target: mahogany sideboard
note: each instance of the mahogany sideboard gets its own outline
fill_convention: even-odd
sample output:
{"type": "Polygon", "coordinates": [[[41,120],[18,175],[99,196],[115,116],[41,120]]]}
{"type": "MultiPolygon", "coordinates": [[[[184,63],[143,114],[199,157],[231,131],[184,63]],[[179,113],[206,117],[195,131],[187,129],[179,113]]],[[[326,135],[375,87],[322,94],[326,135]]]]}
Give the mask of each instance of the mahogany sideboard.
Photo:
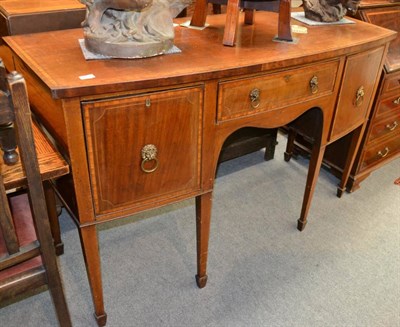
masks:
{"type": "Polygon", "coordinates": [[[175,44],[182,52],[150,58],[133,60],[84,60],[78,40],[83,38],[83,30],[76,29],[6,37],[5,41],[13,53],[15,68],[25,76],[33,109],[64,152],[71,166],[71,174],[56,185],[78,226],[98,325],[105,325],[107,316],[104,308],[97,224],[130,215],[148,209],[195,197],[196,202],[197,254],[197,283],[200,288],[205,286],[213,186],[218,158],[223,143],[231,134],[243,127],[277,128],[293,121],[313,119],[316,132],[298,227],[302,231],[306,222],[326,146],[351,132],[353,148],[349,153],[342,183],[346,182],[365,127],[389,42],[397,36],[395,32],[359,21],[346,25],[308,27],[308,34],[298,34],[298,44],[272,42],[277,31],[278,19],[277,13],[259,12],[255,25],[239,26],[236,48],[222,46],[225,15],[208,16],[209,27],[202,31],[180,27],[175,30],[175,44]]]}
{"type": "MultiPolygon", "coordinates": [[[[360,188],[360,183],[364,180],[375,170],[400,157],[400,33],[396,39],[391,42],[385,61],[384,67],[381,73],[379,85],[369,117],[369,121],[360,146],[347,184],[338,188],[338,197],[346,190],[352,192],[360,188]]],[[[363,21],[400,32],[400,2],[394,2],[386,0],[362,0],[355,17],[363,21]]],[[[336,177],[341,177],[345,166],[346,155],[351,145],[351,139],[349,135],[328,146],[326,150],[323,162],[336,177]]],[[[294,153],[306,154],[310,152],[311,146],[308,137],[301,134],[296,135],[294,153]]]]}

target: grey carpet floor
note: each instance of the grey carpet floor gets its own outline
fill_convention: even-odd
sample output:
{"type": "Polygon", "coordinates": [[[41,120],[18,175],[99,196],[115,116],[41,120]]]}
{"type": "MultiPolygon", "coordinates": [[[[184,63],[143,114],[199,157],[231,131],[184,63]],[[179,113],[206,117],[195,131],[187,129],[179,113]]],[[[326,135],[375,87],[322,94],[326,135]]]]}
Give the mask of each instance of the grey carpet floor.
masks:
{"type": "MultiPolygon", "coordinates": [[[[337,179],[324,170],[320,174],[309,216],[309,222],[303,233],[296,230],[296,222],[300,211],[308,163],[304,158],[283,162],[284,141],[281,136],[274,161],[264,162],[262,151],[221,164],[215,186],[208,264],[208,283],[204,289],[198,289],[195,283],[196,263],[194,200],[190,200],[101,226],[99,231],[105,304],[109,326],[221,327],[296,326],[326,326],[395,327],[400,325],[400,186],[393,183],[400,176],[400,160],[394,161],[375,172],[361,184],[361,189],[351,194],[345,193],[340,200],[335,196],[337,179]]],[[[61,218],[62,235],[65,246],[65,254],[59,258],[68,303],[74,326],[97,326],[93,317],[93,307],[77,230],[64,211],[61,218]]],[[[49,292],[43,292],[37,295],[0,309],[0,326],[57,326],[49,292]]]]}

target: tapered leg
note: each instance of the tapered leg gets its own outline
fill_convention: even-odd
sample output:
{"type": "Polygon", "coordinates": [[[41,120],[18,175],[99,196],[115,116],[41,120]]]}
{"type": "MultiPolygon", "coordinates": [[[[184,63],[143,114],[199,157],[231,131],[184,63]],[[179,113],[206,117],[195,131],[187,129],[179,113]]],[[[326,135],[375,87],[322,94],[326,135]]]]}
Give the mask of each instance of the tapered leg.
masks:
{"type": "Polygon", "coordinates": [[[44,192],[47,206],[47,210],[50,223],[51,230],[57,255],[62,255],[64,252],[64,245],[61,238],[59,219],[57,211],[57,205],[54,191],[51,185],[51,181],[44,181],[43,184],[44,192]]]}
{"type": "Polygon", "coordinates": [[[210,192],[196,197],[196,220],[197,242],[197,270],[196,281],[199,288],[205,287],[207,280],[206,267],[207,269],[208,248],[210,227],[210,223],[212,203],[212,192],[210,192]]]}
{"type": "Polygon", "coordinates": [[[346,188],[347,183],[358,151],[359,146],[361,142],[363,133],[365,128],[364,126],[361,126],[352,132],[352,136],[351,141],[346,160],[345,166],[342,174],[342,178],[340,184],[338,185],[337,192],[337,197],[341,197],[346,188]]]}
{"type": "Polygon", "coordinates": [[[297,228],[301,231],[304,229],[307,222],[307,217],[316,184],[320,170],[325,150],[325,146],[321,147],[317,141],[313,145],[309,166],[305,191],[303,201],[301,213],[300,217],[298,220],[298,224],[297,228]]]}
{"type": "Polygon", "coordinates": [[[93,301],[95,309],[95,317],[99,326],[103,326],[106,324],[107,316],[104,307],[102,283],[101,272],[101,266],[97,232],[95,225],[80,227],[79,232],[80,232],[81,244],[85,262],[88,278],[90,284],[93,301]]]}

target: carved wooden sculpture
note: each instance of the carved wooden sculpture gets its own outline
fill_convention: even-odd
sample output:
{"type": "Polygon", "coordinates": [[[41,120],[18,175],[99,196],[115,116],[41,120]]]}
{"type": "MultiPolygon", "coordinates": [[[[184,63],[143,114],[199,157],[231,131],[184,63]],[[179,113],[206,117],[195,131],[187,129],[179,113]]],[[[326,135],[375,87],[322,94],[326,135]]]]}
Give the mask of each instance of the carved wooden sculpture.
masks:
{"type": "Polygon", "coordinates": [[[169,50],[173,45],[174,34],[173,25],[173,18],[191,2],[191,0],[80,0],[87,6],[86,17],[82,24],[84,28],[85,44],[88,49],[95,53],[118,58],[133,58],[148,57],[162,54],[169,50]]]}
{"type": "Polygon", "coordinates": [[[302,0],[305,14],[305,17],[311,20],[321,22],[335,22],[340,20],[346,15],[347,11],[354,12],[357,10],[360,0],[302,0]]]}

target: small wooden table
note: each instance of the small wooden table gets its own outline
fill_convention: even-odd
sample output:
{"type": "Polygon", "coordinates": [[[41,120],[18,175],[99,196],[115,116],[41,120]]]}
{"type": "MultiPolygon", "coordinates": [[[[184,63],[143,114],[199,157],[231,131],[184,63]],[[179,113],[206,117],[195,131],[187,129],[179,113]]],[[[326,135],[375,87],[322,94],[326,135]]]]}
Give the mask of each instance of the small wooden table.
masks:
{"type": "Polygon", "coordinates": [[[206,269],[213,185],[219,153],[226,138],[241,127],[276,128],[302,118],[314,119],[315,137],[298,228],[304,229],[325,148],[328,144],[351,132],[353,140],[343,180],[346,181],[365,126],[389,42],[395,38],[395,32],[361,22],[349,25],[308,27],[308,34],[297,35],[299,42],[295,44],[276,43],[272,41],[277,31],[277,13],[260,12],[255,26],[239,26],[236,48],[222,46],[225,16],[217,15],[208,17],[209,27],[202,31],[176,27],[175,44],[182,52],[152,58],[133,60],[85,60],[77,40],[84,37],[81,29],[7,37],[5,41],[13,53],[15,68],[23,73],[27,81],[31,103],[36,113],[66,154],[71,165],[72,175],[58,183],[59,190],[78,224],[87,271],[95,308],[95,316],[100,326],[107,322],[104,308],[97,231],[97,224],[189,198],[196,197],[198,287],[204,287],[207,279],[206,269]]]}

